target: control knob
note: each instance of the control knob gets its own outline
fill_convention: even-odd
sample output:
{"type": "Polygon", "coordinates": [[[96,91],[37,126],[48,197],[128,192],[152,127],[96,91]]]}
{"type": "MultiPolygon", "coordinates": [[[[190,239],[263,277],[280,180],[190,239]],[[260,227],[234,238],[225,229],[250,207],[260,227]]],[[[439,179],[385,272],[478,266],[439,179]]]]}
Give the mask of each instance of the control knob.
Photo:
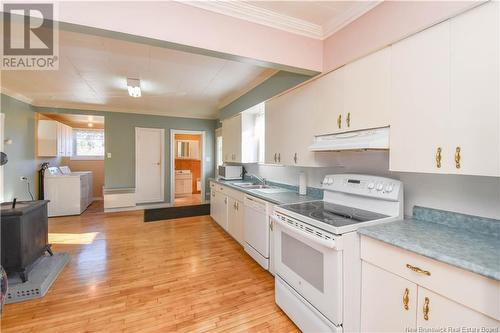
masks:
{"type": "Polygon", "coordinates": [[[382,183],[378,183],[380,184],[377,184],[376,190],[378,191],[382,191],[384,187],[382,183]]]}

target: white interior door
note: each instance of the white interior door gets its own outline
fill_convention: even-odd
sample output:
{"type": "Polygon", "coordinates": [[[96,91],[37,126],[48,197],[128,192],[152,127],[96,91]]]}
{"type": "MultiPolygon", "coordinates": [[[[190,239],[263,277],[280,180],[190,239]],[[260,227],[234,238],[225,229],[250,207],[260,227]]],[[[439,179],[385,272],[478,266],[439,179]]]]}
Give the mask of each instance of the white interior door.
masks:
{"type": "Polygon", "coordinates": [[[152,128],[140,128],[136,127],[136,199],[137,203],[159,202],[164,201],[164,130],[152,128]]]}

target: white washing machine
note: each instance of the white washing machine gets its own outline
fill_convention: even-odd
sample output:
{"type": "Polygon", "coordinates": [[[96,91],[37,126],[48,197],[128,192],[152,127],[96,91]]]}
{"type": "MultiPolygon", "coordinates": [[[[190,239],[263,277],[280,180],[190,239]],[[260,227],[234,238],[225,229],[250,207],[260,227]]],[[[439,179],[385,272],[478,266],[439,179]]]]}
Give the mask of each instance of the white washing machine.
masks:
{"type": "Polygon", "coordinates": [[[48,217],[71,215],[79,215],[92,203],[93,193],[92,189],[93,175],[91,171],[76,172],[72,172],[69,167],[65,166],[58,167],[49,167],[45,173],[44,180],[44,199],[50,201],[48,205],[48,217]]]}

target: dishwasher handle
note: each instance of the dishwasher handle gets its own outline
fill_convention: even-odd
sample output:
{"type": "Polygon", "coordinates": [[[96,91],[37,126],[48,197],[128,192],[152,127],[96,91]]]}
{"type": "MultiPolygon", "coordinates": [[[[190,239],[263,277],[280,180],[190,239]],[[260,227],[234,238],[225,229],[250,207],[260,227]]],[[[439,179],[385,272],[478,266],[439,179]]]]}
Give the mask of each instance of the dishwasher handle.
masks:
{"type": "Polygon", "coordinates": [[[248,207],[264,213],[266,213],[266,202],[250,196],[245,196],[244,201],[245,208],[246,207],[248,207]]]}

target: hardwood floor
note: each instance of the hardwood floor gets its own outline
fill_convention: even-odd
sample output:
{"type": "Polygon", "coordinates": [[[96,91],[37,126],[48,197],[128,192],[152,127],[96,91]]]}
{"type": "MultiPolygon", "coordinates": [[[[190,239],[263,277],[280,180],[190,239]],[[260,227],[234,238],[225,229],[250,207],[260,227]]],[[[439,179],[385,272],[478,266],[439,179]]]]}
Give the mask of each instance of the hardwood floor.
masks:
{"type": "Polygon", "coordinates": [[[201,194],[193,194],[190,196],[175,198],[174,202],[174,206],[181,206],[192,205],[201,204],[201,194]]]}
{"type": "Polygon", "coordinates": [[[235,332],[243,331],[266,332],[298,332],[297,328],[274,303],[274,278],[247,256],[241,247],[216,225],[209,216],[143,223],[143,211],[106,214],[90,211],[78,217],[66,217],[49,219],[50,240],[55,251],[69,251],[72,259],[44,298],[37,300],[8,305],[4,309],[1,326],[3,333],[14,332],[235,332]]]}

